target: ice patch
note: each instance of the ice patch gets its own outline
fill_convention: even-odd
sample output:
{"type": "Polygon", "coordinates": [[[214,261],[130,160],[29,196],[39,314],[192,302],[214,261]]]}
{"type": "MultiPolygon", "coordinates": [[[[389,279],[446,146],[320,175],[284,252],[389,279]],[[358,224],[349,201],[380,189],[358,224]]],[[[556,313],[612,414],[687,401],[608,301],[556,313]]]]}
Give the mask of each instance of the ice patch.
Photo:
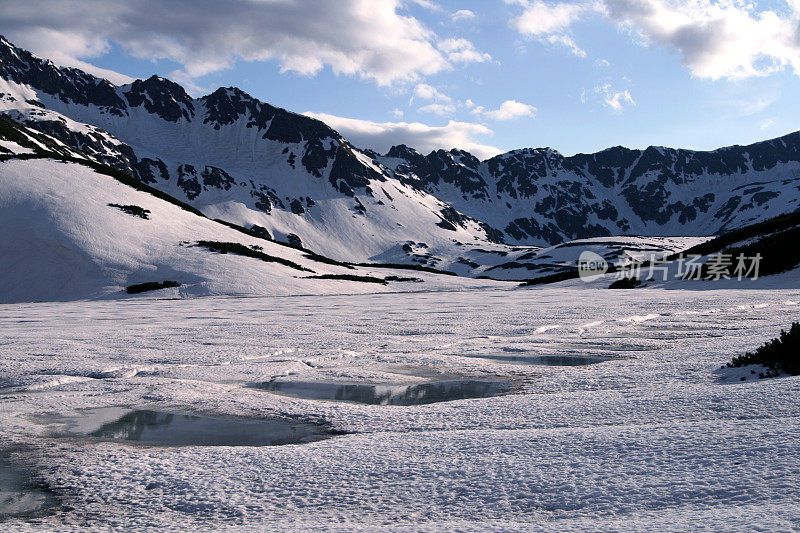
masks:
{"type": "Polygon", "coordinates": [[[620,322],[635,323],[639,323],[655,319],[663,316],[659,314],[648,314],[646,315],[634,315],[629,317],[623,318],[619,320],[620,322]]]}
{"type": "Polygon", "coordinates": [[[64,437],[84,437],[92,440],[122,442],[156,446],[271,446],[312,442],[330,437],[336,434],[324,425],[278,419],[252,419],[194,415],[145,410],[135,410],[115,408],[102,408],[82,411],[77,417],[56,417],[52,419],[59,427],[53,435],[64,437]]]}
{"type": "Polygon", "coordinates": [[[51,493],[32,481],[20,471],[5,462],[0,461],[0,518],[33,514],[44,510],[56,504],[55,496],[51,493]]]}
{"type": "Polygon", "coordinates": [[[403,406],[427,404],[473,398],[483,398],[500,395],[511,390],[511,383],[503,381],[457,380],[449,380],[412,384],[374,384],[352,383],[272,381],[258,386],[273,393],[305,399],[344,401],[375,405],[399,405],[403,406]]]}
{"type": "Polygon", "coordinates": [[[87,376],[61,375],[44,374],[44,375],[25,376],[13,379],[0,383],[0,393],[34,392],[57,387],[62,385],[92,380],[92,378],[87,376]]]}
{"type": "Polygon", "coordinates": [[[153,368],[121,367],[114,367],[95,372],[90,372],[85,376],[96,379],[113,379],[111,378],[123,379],[135,377],[141,373],[152,372],[153,368]]]}
{"type": "Polygon", "coordinates": [[[462,356],[480,359],[486,359],[506,362],[516,364],[532,365],[551,366],[581,366],[599,363],[611,360],[611,357],[607,357],[591,355],[516,355],[494,354],[464,354],[462,356]]]}

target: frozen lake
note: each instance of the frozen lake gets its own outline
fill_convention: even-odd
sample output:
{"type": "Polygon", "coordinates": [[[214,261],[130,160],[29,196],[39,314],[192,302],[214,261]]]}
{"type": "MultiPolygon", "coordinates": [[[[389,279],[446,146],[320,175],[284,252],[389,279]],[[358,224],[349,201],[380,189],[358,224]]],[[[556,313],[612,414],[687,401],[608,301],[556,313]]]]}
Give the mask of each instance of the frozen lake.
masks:
{"type": "Polygon", "coordinates": [[[720,371],[720,365],[772,338],[800,317],[800,290],[649,290],[615,291],[571,288],[345,296],[49,303],[0,306],[0,459],[6,468],[18,464],[44,482],[60,501],[49,512],[2,518],[11,529],[136,528],[338,529],[589,530],[792,530],[800,527],[800,376],[761,380],[743,369],[720,371]],[[197,419],[209,421],[199,435],[252,434],[271,420],[287,420],[308,431],[308,437],[266,446],[216,441],[151,447],[125,438],[133,428],[164,432],[197,419]],[[102,421],[82,422],[90,412],[106,413],[102,421]],[[251,429],[223,425],[235,419],[251,429]],[[317,430],[336,434],[318,441],[317,430]]]}
{"type": "Polygon", "coordinates": [[[419,405],[472,398],[483,398],[502,394],[511,390],[511,384],[507,382],[484,380],[445,380],[411,384],[311,382],[279,381],[275,380],[261,385],[267,391],[300,398],[336,401],[344,401],[380,405],[419,405]]]}
{"type": "Polygon", "coordinates": [[[146,410],[112,408],[85,409],[73,417],[52,417],[45,422],[60,428],[51,436],[91,441],[104,441],[166,447],[183,446],[272,446],[312,442],[334,435],[323,426],[275,418],[261,418],[257,419],[191,415],[187,414],[146,410]]]}

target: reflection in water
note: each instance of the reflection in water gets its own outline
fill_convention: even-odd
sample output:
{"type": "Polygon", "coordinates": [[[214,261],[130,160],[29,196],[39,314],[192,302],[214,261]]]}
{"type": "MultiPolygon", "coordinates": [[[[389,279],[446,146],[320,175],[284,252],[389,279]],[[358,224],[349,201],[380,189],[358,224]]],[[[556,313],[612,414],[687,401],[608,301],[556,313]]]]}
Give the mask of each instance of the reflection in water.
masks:
{"type": "Polygon", "coordinates": [[[5,517],[26,515],[42,511],[57,504],[55,496],[48,490],[33,482],[21,472],[4,462],[0,461],[0,518],[5,517]]]}
{"type": "Polygon", "coordinates": [[[509,391],[511,387],[510,383],[498,381],[452,380],[414,384],[348,384],[317,382],[285,382],[275,381],[262,385],[265,389],[290,396],[308,399],[348,401],[376,405],[416,405],[472,398],[481,398],[499,395],[509,391]]]}
{"type": "MultiPolygon", "coordinates": [[[[267,446],[311,442],[332,436],[334,433],[321,425],[302,422],[293,422],[275,419],[244,419],[177,414],[146,410],[127,411],[122,417],[103,424],[98,429],[81,435],[103,440],[128,441],[157,446],[267,446]]],[[[92,413],[88,410],[84,416],[91,417],[92,413]]],[[[79,436],[74,431],[71,436],[79,436]]]]}
{"type": "Polygon", "coordinates": [[[539,365],[550,366],[579,366],[599,363],[611,360],[609,357],[595,356],[569,355],[513,355],[499,354],[495,355],[477,354],[462,354],[466,357],[489,359],[519,364],[539,365]]]}

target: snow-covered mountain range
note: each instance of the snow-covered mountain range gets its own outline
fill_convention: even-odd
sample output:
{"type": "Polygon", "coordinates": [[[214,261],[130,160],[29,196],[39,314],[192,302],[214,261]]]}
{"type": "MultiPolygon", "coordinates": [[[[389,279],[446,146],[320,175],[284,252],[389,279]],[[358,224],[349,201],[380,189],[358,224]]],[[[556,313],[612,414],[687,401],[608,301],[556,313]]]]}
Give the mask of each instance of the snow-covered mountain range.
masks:
{"type": "MultiPolygon", "coordinates": [[[[354,262],[414,263],[472,275],[495,274],[500,264],[518,272],[501,277],[519,278],[542,266],[535,261],[545,247],[578,238],[636,235],[652,237],[709,235],[800,208],[800,133],[744,147],[736,146],[707,153],[654,147],[639,151],[618,147],[596,153],[566,157],[550,149],[519,149],[482,162],[464,150],[436,151],[426,156],[406,146],[395,146],[385,155],[356,148],[323,122],[266,104],[235,88],[221,88],[202,98],[191,98],[180,85],[156,76],[120,87],[73,68],[60,68],[0,39],[0,112],[62,142],[85,157],[115,168],[200,210],[208,218],[229,221],[279,241],[296,243],[339,260],[354,262]]],[[[674,251],[680,244],[671,240],[665,250],[674,251]]]]}
{"type": "Polygon", "coordinates": [[[210,219],[189,205],[103,165],[98,164],[54,138],[0,116],[0,227],[4,228],[0,248],[0,303],[117,298],[160,288],[153,283],[171,282],[154,294],[161,297],[184,297],[220,295],[354,294],[368,292],[461,289],[503,285],[497,282],[440,274],[426,270],[393,269],[382,266],[355,266],[337,262],[312,252],[260,237],[258,233],[210,219]]]}
{"type": "Polygon", "coordinates": [[[482,162],[467,152],[439,150],[425,156],[406,146],[393,147],[386,156],[377,158],[406,182],[414,184],[445,201],[458,211],[500,230],[493,238],[509,243],[552,244],[578,238],[617,235],[711,235],[795,209],[800,205],[800,132],[748,146],[736,146],[705,152],[657,147],[637,151],[618,146],[593,154],[582,154],[566,157],[549,148],[514,150],[482,162]]]}
{"type": "Polygon", "coordinates": [[[431,195],[397,179],[322,122],[265,104],[234,88],[220,89],[200,99],[192,99],[180,86],[158,76],[119,87],[74,69],[62,69],[1,41],[0,50],[0,110],[12,118],[54,136],[100,162],[106,163],[199,208],[204,214],[265,232],[280,241],[299,240],[303,245],[336,258],[357,261],[406,259],[402,246],[423,241],[429,247],[452,248],[453,240],[486,244],[486,233],[479,222],[459,217],[455,225],[445,219],[451,208],[431,195]]]}

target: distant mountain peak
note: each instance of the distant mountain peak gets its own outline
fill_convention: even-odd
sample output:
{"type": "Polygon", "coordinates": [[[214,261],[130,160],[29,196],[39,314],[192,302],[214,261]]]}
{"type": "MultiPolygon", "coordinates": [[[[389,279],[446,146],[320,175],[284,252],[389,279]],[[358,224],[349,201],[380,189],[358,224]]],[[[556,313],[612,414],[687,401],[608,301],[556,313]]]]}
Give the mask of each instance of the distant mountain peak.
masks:
{"type": "Polygon", "coordinates": [[[549,147],[513,150],[482,161],[464,149],[437,149],[425,155],[405,144],[393,145],[384,156],[370,150],[358,150],[324,122],[264,103],[236,87],[222,87],[201,98],[193,98],[180,85],[157,75],[120,86],[75,69],[58,67],[0,39],[0,76],[9,88],[0,95],[0,109],[82,152],[229,221],[246,227],[259,226],[278,236],[298,235],[301,241],[331,255],[351,253],[365,260],[376,257],[427,264],[435,261],[433,252],[406,252],[404,244],[417,251],[439,245],[442,254],[458,254],[458,242],[550,245],[572,239],[635,233],[645,235],[703,235],[760,220],[800,206],[800,132],[749,146],[734,146],[707,152],[656,147],[640,150],[616,146],[595,153],[566,156],[549,147]]]}
{"type": "Polygon", "coordinates": [[[144,80],[135,80],[130,84],[130,88],[122,93],[132,107],[144,106],[148,112],[157,115],[168,122],[175,122],[182,118],[186,120],[192,120],[195,112],[193,100],[185,91],[182,86],[167,79],[154,75],[144,80]]]}

